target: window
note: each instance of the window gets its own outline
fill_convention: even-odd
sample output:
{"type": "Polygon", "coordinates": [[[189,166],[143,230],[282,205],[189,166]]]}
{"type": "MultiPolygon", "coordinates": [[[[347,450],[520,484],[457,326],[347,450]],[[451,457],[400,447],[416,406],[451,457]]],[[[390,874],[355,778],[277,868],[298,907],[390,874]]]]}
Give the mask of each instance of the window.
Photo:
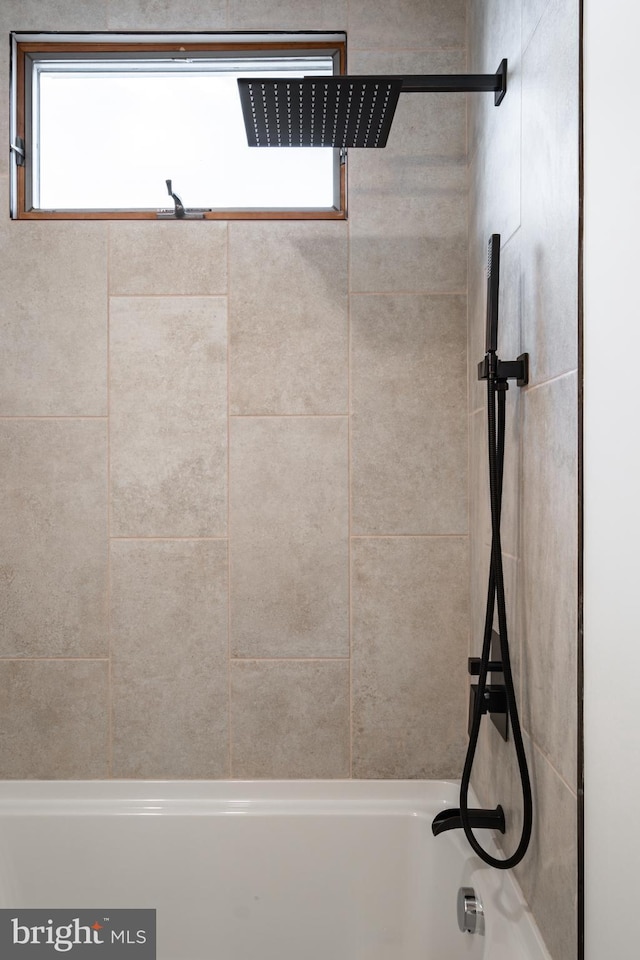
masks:
{"type": "Polygon", "coordinates": [[[148,218],[185,216],[204,219],[257,218],[345,218],[345,167],[339,151],[329,148],[287,148],[272,150],[248,147],[237,83],[239,77],[296,77],[345,73],[345,34],[239,35],[108,35],[12,34],[12,217],[25,218],[148,218]]]}

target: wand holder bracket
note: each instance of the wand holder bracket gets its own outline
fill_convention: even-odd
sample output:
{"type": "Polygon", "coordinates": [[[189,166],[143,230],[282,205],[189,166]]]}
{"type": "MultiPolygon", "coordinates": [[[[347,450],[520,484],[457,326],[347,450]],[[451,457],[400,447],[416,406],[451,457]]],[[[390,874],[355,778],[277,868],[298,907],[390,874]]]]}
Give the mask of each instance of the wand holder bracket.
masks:
{"type": "MultiPolygon", "coordinates": [[[[529,380],[529,353],[523,353],[514,361],[502,361],[496,357],[496,380],[498,383],[510,380],[516,380],[518,386],[522,387],[527,385],[529,380]]],[[[478,380],[486,380],[489,376],[489,359],[488,355],[478,364],[478,380]]]]}

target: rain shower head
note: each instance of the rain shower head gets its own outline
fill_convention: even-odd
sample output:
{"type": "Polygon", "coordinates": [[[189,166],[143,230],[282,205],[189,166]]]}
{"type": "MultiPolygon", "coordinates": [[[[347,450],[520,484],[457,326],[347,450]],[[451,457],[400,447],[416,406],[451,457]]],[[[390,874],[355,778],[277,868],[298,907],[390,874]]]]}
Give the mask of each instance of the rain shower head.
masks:
{"type": "Polygon", "coordinates": [[[494,93],[497,106],[506,94],[507,61],[503,60],[496,74],[392,76],[312,76],[300,78],[239,78],[238,85],[249,147],[371,147],[385,147],[400,92],[462,92],[485,91],[494,93]]]}
{"type": "Polygon", "coordinates": [[[239,79],[238,82],[249,146],[314,147],[385,147],[402,85],[402,78],[392,78],[332,76],[274,80],[258,79],[239,79]]]}

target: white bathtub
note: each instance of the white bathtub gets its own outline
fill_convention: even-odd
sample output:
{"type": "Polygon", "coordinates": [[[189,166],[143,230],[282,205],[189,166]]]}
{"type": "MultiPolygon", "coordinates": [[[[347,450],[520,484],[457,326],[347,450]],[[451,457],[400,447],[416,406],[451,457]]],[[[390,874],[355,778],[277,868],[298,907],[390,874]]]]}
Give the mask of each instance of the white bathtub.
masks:
{"type": "Polygon", "coordinates": [[[459,830],[433,838],[430,821],[441,808],[457,805],[457,784],[437,781],[176,781],[6,781],[0,783],[0,908],[155,908],[157,912],[157,960],[550,960],[537,930],[510,874],[488,868],[470,855],[459,830]],[[473,886],[483,902],[487,926],[484,936],[460,933],[457,923],[457,892],[460,886],[473,886]]]}

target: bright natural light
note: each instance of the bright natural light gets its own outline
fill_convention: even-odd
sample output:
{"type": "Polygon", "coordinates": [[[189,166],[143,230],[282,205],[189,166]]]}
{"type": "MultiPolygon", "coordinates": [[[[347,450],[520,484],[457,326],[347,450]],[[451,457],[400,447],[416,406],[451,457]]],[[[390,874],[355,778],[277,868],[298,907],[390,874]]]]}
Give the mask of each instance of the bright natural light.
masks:
{"type": "Polygon", "coordinates": [[[173,189],[187,208],[331,208],[334,202],[334,161],[332,149],[280,148],[248,148],[236,78],[250,74],[275,77],[333,73],[330,59],[326,64],[307,69],[252,69],[233,61],[233,71],[219,61],[210,66],[185,68],[185,64],[131,66],[120,64],[40,64],[37,69],[39,130],[33,130],[39,146],[39,163],[34,180],[34,206],[45,210],[124,209],[152,210],[174,206],[166,191],[166,179],[172,179],[173,189]]]}

